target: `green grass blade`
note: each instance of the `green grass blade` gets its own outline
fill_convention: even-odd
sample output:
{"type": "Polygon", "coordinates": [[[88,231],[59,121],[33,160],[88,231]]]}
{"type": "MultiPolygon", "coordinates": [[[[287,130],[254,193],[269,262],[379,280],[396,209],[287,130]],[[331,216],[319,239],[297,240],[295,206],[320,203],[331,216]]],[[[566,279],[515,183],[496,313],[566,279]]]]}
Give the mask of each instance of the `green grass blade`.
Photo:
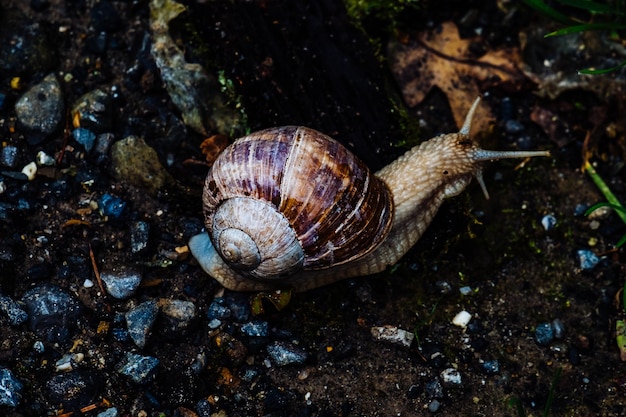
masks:
{"type": "Polygon", "coordinates": [[[625,66],[626,66],[626,61],[623,61],[623,62],[616,66],[611,67],[603,69],[595,69],[591,68],[580,70],[578,70],[578,74],[593,75],[599,75],[609,73],[617,70],[625,66]]]}
{"type": "Polygon", "coordinates": [[[565,15],[561,13],[549,6],[542,0],[523,0],[524,3],[530,7],[538,11],[553,20],[565,25],[577,25],[578,23],[574,21],[565,15]]]}
{"type": "Polygon", "coordinates": [[[588,24],[582,24],[570,26],[549,33],[543,36],[546,37],[559,36],[564,35],[586,31],[595,30],[621,30],[626,29],[626,25],[622,24],[610,23],[590,23],[588,24]]]}
{"type": "Polygon", "coordinates": [[[622,221],[626,224],[626,210],[617,198],[611,191],[607,185],[591,165],[589,162],[585,162],[584,168],[590,176],[598,188],[604,196],[609,203],[615,206],[621,207],[621,210],[616,211],[622,221]]]}
{"type": "Polygon", "coordinates": [[[586,0],[558,0],[561,4],[565,5],[586,10],[592,13],[603,13],[622,14],[617,8],[609,4],[602,3],[586,0]]]}

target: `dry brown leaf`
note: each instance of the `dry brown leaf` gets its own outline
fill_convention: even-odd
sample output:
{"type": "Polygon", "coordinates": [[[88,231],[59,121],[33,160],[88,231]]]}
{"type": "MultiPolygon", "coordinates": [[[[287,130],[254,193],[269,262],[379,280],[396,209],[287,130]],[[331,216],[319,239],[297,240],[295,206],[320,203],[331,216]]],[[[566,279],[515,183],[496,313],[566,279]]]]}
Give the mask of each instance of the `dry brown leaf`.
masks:
{"type": "MultiPolygon", "coordinates": [[[[486,88],[505,83],[515,85],[526,78],[517,66],[521,59],[518,48],[510,48],[490,51],[479,57],[472,54],[471,45],[479,39],[461,39],[455,24],[451,22],[445,22],[436,29],[420,33],[415,39],[406,44],[397,44],[393,47],[390,59],[392,71],[401,88],[405,102],[411,108],[420,103],[431,89],[436,86],[445,93],[449,101],[457,127],[461,128],[467,112],[480,92],[486,88]]],[[[475,133],[488,129],[489,125],[495,119],[486,103],[481,102],[472,125],[472,132],[475,133]]]]}

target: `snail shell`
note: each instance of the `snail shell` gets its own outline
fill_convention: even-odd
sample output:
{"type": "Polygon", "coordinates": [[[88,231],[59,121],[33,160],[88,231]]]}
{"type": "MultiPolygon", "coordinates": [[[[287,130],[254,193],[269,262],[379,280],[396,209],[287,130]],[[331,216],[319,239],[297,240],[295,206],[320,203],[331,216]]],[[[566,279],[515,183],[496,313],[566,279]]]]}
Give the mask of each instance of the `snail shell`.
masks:
{"type": "Polygon", "coordinates": [[[203,208],[207,232],[192,237],[189,243],[190,250],[203,269],[228,289],[243,291],[267,290],[286,287],[303,291],[346,278],[377,273],[396,263],[417,241],[431,222],[444,199],[460,194],[475,177],[488,198],[482,175],[483,162],[490,160],[550,155],[543,151],[489,151],[477,147],[469,136],[472,117],[478,104],[476,99],[460,132],[437,136],[408,151],[398,159],[374,174],[348,150],[330,137],[309,128],[290,126],[262,130],[237,140],[218,157],[207,176],[203,197],[203,208]]]}
{"type": "Polygon", "coordinates": [[[283,278],[301,269],[310,270],[322,269],[347,263],[372,251],[381,243],[391,227],[393,204],[390,191],[383,181],[374,176],[365,165],[337,141],[317,131],[305,127],[288,126],[267,129],[239,139],[226,149],[215,162],[206,178],[203,201],[206,228],[216,249],[225,261],[243,275],[259,280],[274,280],[283,278]]]}

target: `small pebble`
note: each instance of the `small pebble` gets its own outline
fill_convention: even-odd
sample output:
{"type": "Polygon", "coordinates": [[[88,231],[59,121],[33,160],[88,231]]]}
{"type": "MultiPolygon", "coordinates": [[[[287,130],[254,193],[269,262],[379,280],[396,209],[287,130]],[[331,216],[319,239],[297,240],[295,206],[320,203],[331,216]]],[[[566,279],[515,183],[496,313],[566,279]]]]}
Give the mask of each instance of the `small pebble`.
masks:
{"type": "MultiPolygon", "coordinates": [[[[221,320],[230,317],[232,313],[229,308],[224,304],[226,304],[224,298],[220,297],[215,298],[209,306],[207,313],[207,318],[211,321],[218,320],[221,324],[221,320]]],[[[219,324],[216,326],[219,327],[219,324]]]]}
{"type": "Polygon", "coordinates": [[[544,216],[541,221],[543,227],[545,231],[549,231],[553,229],[556,225],[557,221],[556,217],[550,214],[544,216]]]}
{"type": "Polygon", "coordinates": [[[269,326],[268,322],[264,321],[254,321],[243,324],[241,328],[241,331],[244,335],[254,337],[267,337],[269,334],[269,326]]]}
{"type": "Polygon", "coordinates": [[[157,301],[151,300],[142,303],[126,313],[125,316],[127,327],[129,335],[135,344],[140,348],[145,347],[148,338],[151,332],[152,326],[156,319],[158,312],[157,301]]]}
{"type": "Polygon", "coordinates": [[[103,385],[100,381],[99,377],[92,370],[74,370],[74,371],[58,374],[47,381],[46,385],[49,395],[49,399],[52,403],[59,404],[63,404],[64,408],[73,409],[77,409],[91,402],[93,398],[97,396],[103,385]]]}
{"type": "Polygon", "coordinates": [[[94,287],[94,283],[93,281],[89,279],[85,279],[83,283],[83,287],[89,289],[94,287]]]}
{"type": "Polygon", "coordinates": [[[172,181],[171,177],[162,165],[155,150],[151,147],[141,138],[130,136],[114,143],[111,148],[111,169],[115,177],[139,188],[144,189],[154,195],[168,183],[172,181]]]}
{"type": "Polygon", "coordinates": [[[500,372],[500,365],[498,360],[486,360],[488,361],[481,362],[480,365],[482,369],[486,374],[490,374],[491,375],[496,374],[500,372]]]}
{"type": "Polygon", "coordinates": [[[138,384],[144,384],[153,380],[156,374],[156,369],[159,363],[157,358],[149,356],[143,356],[133,353],[127,352],[125,358],[117,365],[116,370],[118,373],[129,377],[134,382],[138,384]]]}
{"type": "Polygon", "coordinates": [[[269,356],[273,363],[280,367],[292,364],[303,364],[306,360],[308,356],[304,350],[294,344],[282,341],[277,341],[267,346],[267,351],[269,356]]]}
{"type": "Polygon", "coordinates": [[[554,331],[554,337],[557,339],[563,339],[565,335],[565,327],[563,323],[560,319],[557,318],[552,321],[551,325],[554,331]]]}
{"type": "Polygon", "coordinates": [[[36,161],[39,166],[53,166],[57,163],[56,162],[53,157],[52,157],[43,151],[38,151],[36,161]]]}
{"type": "Polygon", "coordinates": [[[64,107],[61,87],[55,75],[50,73],[42,82],[34,86],[23,95],[15,104],[15,110],[18,120],[28,129],[46,134],[51,134],[59,127],[64,114],[64,107]]]}
{"type": "Polygon", "coordinates": [[[140,254],[146,251],[148,245],[150,234],[150,226],[148,222],[142,221],[135,221],[131,226],[130,233],[131,249],[131,253],[136,254],[140,254]]]}
{"type": "Polygon", "coordinates": [[[18,326],[23,323],[28,319],[28,314],[22,309],[18,303],[11,298],[5,295],[0,294],[0,311],[4,314],[9,318],[9,322],[11,326],[18,326]]]}
{"type": "Polygon", "coordinates": [[[100,209],[102,215],[116,219],[120,218],[123,213],[126,206],[126,202],[120,198],[111,195],[105,192],[100,198],[98,202],[100,209]]]}
{"type": "Polygon", "coordinates": [[[23,387],[22,383],[14,377],[12,371],[7,368],[0,367],[0,405],[13,407],[17,407],[21,400],[21,394],[23,387]]]}
{"type": "Polygon", "coordinates": [[[439,411],[441,403],[437,400],[434,400],[430,402],[428,406],[428,410],[433,413],[439,411]]]}
{"type": "Polygon", "coordinates": [[[158,303],[161,314],[162,320],[159,327],[161,331],[172,336],[179,336],[190,327],[197,315],[197,309],[194,303],[190,301],[166,299],[160,299],[158,303]]]}
{"type": "Polygon", "coordinates": [[[449,368],[442,371],[440,375],[442,380],[443,385],[449,387],[457,387],[462,385],[462,380],[461,373],[457,369],[449,368]]]}
{"type": "Polygon", "coordinates": [[[587,204],[583,204],[581,203],[576,205],[574,210],[573,215],[576,217],[582,217],[589,207],[587,204]]]}
{"type": "Polygon", "coordinates": [[[80,127],[73,130],[72,135],[76,141],[85,149],[89,153],[94,146],[96,141],[96,134],[90,130],[85,128],[80,127]]]}
{"type": "Polygon", "coordinates": [[[51,343],[62,343],[68,340],[76,329],[77,323],[82,314],[81,304],[68,292],[56,286],[45,284],[27,291],[22,298],[29,316],[31,330],[40,337],[51,343]]]}
{"type": "Polygon", "coordinates": [[[460,293],[465,296],[473,294],[472,293],[472,288],[468,286],[464,286],[460,288],[459,289],[460,293]]]}
{"type": "Polygon", "coordinates": [[[31,180],[35,179],[37,171],[37,164],[33,161],[28,164],[22,168],[21,172],[29,179],[27,180],[31,180]]]}
{"type": "Polygon", "coordinates": [[[553,341],[554,337],[554,331],[550,323],[541,323],[536,326],[534,337],[537,344],[541,346],[547,346],[553,341]]]}
{"type": "Polygon", "coordinates": [[[36,353],[40,354],[45,352],[45,345],[40,341],[36,341],[33,345],[33,349],[36,353]]]}
{"type": "Polygon", "coordinates": [[[119,415],[117,408],[113,407],[97,414],[97,417],[118,417],[119,415]]]}
{"type": "Polygon", "coordinates": [[[0,164],[7,167],[12,168],[16,168],[18,161],[18,148],[15,146],[7,145],[2,148],[2,152],[0,154],[0,164]]]}
{"type": "Polygon", "coordinates": [[[101,274],[101,280],[105,283],[107,292],[113,297],[117,299],[125,299],[133,295],[141,283],[142,277],[140,273],[133,269],[129,269],[121,271],[103,271],[101,274]]]}
{"type": "Polygon", "coordinates": [[[598,264],[600,260],[596,254],[589,250],[583,249],[577,251],[577,254],[579,261],[580,268],[584,270],[590,270],[594,268],[598,264]]]}
{"type": "Polygon", "coordinates": [[[472,315],[468,312],[464,310],[460,312],[453,318],[452,323],[457,326],[464,328],[467,327],[468,323],[471,321],[472,315]]]}
{"type": "Polygon", "coordinates": [[[385,326],[375,326],[371,327],[370,331],[372,336],[379,341],[384,341],[403,346],[408,347],[412,344],[414,338],[414,334],[405,330],[399,328],[395,326],[387,325],[385,326]]]}

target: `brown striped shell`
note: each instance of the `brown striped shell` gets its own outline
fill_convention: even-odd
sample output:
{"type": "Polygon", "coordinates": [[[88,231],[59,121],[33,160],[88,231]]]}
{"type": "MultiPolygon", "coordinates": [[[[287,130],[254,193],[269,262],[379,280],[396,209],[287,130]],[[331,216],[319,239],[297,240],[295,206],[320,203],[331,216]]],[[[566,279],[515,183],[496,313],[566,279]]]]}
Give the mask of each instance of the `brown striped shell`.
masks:
{"type": "Polygon", "coordinates": [[[280,279],[301,269],[310,270],[323,269],[349,262],[372,251],[383,241],[391,226],[393,206],[390,190],[363,163],[337,141],[315,130],[303,127],[287,126],[260,131],[239,139],[229,146],[216,160],[206,179],[203,197],[203,206],[206,228],[217,251],[230,267],[242,274],[258,280],[280,279]]]}

